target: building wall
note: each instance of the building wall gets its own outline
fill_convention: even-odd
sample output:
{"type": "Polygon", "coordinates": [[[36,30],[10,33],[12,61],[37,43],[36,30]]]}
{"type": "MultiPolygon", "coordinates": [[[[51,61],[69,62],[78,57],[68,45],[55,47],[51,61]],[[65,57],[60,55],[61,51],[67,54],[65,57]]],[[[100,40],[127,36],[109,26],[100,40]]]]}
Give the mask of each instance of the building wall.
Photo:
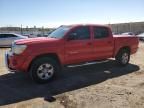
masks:
{"type": "Polygon", "coordinates": [[[109,25],[112,29],[113,32],[118,33],[129,32],[133,32],[137,34],[143,32],[144,32],[144,22],[134,22],[130,23],[125,23],[113,24],[109,24],[109,25]]]}

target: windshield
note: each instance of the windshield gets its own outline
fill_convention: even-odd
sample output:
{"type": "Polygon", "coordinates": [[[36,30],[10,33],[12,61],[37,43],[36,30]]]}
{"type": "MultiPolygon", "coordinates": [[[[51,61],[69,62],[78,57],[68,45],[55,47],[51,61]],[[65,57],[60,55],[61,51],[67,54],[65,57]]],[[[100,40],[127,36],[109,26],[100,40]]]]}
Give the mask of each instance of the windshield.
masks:
{"type": "Polygon", "coordinates": [[[53,38],[62,38],[65,34],[66,32],[70,30],[71,27],[69,26],[62,26],[58,28],[51,33],[50,33],[48,37],[53,38]]]}

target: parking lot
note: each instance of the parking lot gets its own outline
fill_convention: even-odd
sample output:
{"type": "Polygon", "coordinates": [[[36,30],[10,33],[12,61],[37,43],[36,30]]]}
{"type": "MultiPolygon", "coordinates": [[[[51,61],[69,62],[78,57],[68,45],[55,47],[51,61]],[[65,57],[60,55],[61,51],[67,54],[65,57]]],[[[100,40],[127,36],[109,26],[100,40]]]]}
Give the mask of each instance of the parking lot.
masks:
{"type": "Polygon", "coordinates": [[[105,63],[73,68],[64,68],[61,74],[57,77],[48,83],[43,85],[39,85],[30,80],[28,74],[24,73],[10,73],[6,68],[4,62],[4,52],[10,49],[0,48],[0,107],[5,108],[63,108],[119,108],[144,108],[144,50],[144,43],[140,42],[139,49],[136,54],[131,56],[131,60],[129,65],[125,67],[121,67],[117,65],[115,61],[112,59],[105,63]]]}

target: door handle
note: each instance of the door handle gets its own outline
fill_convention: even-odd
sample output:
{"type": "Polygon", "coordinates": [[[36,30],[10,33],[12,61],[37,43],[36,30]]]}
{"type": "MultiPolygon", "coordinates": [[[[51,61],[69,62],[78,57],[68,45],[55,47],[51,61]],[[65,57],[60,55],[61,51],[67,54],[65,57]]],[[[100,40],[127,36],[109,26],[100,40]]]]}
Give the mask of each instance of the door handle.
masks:
{"type": "Polygon", "coordinates": [[[78,54],[80,52],[76,51],[73,51],[69,52],[69,54],[78,54]]]}
{"type": "Polygon", "coordinates": [[[88,42],[87,45],[92,45],[92,43],[90,42],[88,42]]]}
{"type": "Polygon", "coordinates": [[[111,42],[113,41],[108,41],[109,44],[113,43],[111,42]]]}

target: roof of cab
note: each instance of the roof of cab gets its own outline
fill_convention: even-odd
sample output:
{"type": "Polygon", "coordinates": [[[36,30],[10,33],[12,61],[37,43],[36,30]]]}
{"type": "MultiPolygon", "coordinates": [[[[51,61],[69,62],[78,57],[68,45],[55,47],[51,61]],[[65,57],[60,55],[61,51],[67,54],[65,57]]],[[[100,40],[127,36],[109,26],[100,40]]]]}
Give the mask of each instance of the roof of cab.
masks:
{"type": "Polygon", "coordinates": [[[70,27],[79,26],[93,26],[104,27],[108,27],[109,29],[109,26],[107,25],[93,24],[72,24],[70,25],[61,25],[64,26],[72,26],[70,27]]]}

